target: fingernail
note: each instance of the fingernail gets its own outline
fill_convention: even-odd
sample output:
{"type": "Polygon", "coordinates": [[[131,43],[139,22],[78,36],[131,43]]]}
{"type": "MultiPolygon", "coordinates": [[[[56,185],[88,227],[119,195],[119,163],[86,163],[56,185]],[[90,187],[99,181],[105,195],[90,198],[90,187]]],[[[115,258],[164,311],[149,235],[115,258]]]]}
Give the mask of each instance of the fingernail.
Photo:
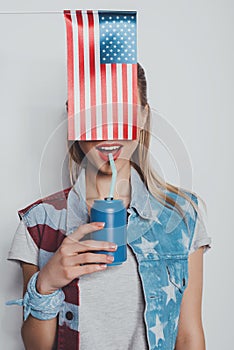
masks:
{"type": "Polygon", "coordinates": [[[108,257],[107,255],[107,260],[111,262],[115,261],[114,260],[114,256],[109,255],[108,257]]]}
{"type": "Polygon", "coordinates": [[[117,249],[117,245],[116,244],[112,244],[110,247],[111,249],[115,249],[116,250],[117,249]]]}
{"type": "Polygon", "coordinates": [[[106,268],[107,266],[107,264],[99,264],[97,267],[97,268],[102,269],[106,268]]]}
{"type": "Polygon", "coordinates": [[[105,224],[105,222],[93,222],[92,225],[94,225],[94,226],[99,228],[103,228],[105,224]]]}

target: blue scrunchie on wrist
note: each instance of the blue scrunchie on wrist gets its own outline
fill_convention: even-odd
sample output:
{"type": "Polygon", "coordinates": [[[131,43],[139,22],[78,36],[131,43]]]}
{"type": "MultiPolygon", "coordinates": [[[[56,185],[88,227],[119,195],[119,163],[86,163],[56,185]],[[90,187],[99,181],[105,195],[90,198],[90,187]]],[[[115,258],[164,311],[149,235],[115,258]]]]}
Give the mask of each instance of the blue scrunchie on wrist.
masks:
{"type": "Polygon", "coordinates": [[[12,305],[16,304],[24,307],[24,322],[28,318],[29,314],[38,319],[43,320],[48,320],[56,317],[62,307],[65,297],[64,293],[61,288],[52,293],[47,295],[43,295],[37,292],[36,288],[36,284],[39,271],[38,271],[30,278],[24,298],[7,302],[6,305],[12,305]]]}

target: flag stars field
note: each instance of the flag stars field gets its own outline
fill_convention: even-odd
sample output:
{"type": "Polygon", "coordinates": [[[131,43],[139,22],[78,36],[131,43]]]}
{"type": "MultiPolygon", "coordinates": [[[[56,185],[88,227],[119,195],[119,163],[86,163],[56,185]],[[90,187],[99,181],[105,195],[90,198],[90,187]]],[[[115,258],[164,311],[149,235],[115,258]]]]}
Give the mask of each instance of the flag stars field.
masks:
{"type": "MultiPolygon", "coordinates": [[[[131,62],[136,60],[135,54],[136,50],[134,50],[135,43],[134,36],[136,37],[136,32],[135,17],[130,15],[128,16],[112,16],[112,19],[115,19],[115,23],[111,21],[109,16],[101,16],[100,19],[101,22],[100,29],[103,40],[105,42],[111,38],[117,42],[118,47],[115,47],[116,50],[110,51],[109,53],[117,52],[119,53],[118,49],[122,49],[121,51],[124,55],[120,54],[126,63],[131,62]]],[[[108,55],[109,61],[118,62],[117,55],[108,55]],[[115,59],[111,59],[112,56],[115,59]]],[[[107,63],[107,59],[106,55],[107,51],[101,51],[101,55],[102,59],[107,63]]]]}

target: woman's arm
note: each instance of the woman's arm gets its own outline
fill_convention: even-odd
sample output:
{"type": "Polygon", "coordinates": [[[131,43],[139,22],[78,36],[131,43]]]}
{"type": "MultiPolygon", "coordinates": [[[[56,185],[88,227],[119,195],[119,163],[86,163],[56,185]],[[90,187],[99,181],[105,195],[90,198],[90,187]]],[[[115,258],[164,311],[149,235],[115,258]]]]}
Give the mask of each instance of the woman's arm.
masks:
{"type": "MultiPolygon", "coordinates": [[[[108,263],[113,262],[113,256],[106,254],[98,254],[90,252],[103,250],[113,252],[117,250],[117,245],[112,242],[91,240],[79,241],[86,235],[92,232],[103,229],[105,223],[95,222],[91,223],[82,225],[76,230],[65,238],[61,245],[41,270],[38,275],[36,287],[39,294],[50,294],[67,285],[74,279],[86,274],[90,274],[96,272],[106,269],[108,263]]],[[[56,317],[50,320],[40,320],[35,318],[30,315],[23,324],[22,329],[22,336],[26,350],[52,350],[56,339],[57,321],[56,317]]],[[[34,273],[38,271],[38,267],[34,265],[24,263],[22,264],[24,280],[24,294],[26,291],[29,280],[34,273]]]]}
{"type": "Polygon", "coordinates": [[[189,257],[188,265],[189,271],[189,276],[188,285],[184,293],[182,301],[180,315],[178,332],[175,350],[205,350],[205,340],[202,322],[202,299],[203,277],[203,247],[200,247],[197,251],[193,252],[189,257]]]}
{"type": "MultiPolygon", "coordinates": [[[[27,319],[23,324],[21,332],[22,333],[22,337],[26,350],[52,350],[55,340],[56,336],[57,322],[56,318],[49,320],[43,321],[35,318],[30,315],[27,319]]],[[[34,273],[38,271],[38,267],[34,265],[24,263],[22,264],[24,283],[24,294],[26,291],[28,282],[31,277],[34,273]]]]}

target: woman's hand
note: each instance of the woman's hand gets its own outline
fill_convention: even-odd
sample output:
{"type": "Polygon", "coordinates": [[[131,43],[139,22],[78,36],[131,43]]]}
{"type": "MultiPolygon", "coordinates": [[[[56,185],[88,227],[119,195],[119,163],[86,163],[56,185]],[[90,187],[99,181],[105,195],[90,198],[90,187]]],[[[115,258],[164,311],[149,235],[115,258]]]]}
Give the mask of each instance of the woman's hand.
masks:
{"type": "Polygon", "coordinates": [[[37,285],[37,289],[40,294],[49,294],[60,288],[61,288],[68,284],[74,279],[84,274],[88,274],[102,270],[106,268],[106,263],[110,263],[114,260],[111,255],[103,254],[96,254],[89,251],[97,251],[101,250],[114,251],[117,249],[117,244],[108,242],[94,240],[78,241],[87,234],[101,229],[104,227],[104,223],[96,222],[91,223],[82,225],[75,231],[64,239],[61,245],[53,256],[44,267],[43,267],[38,276],[37,285]],[[88,265],[81,265],[86,264],[88,265]]]}

